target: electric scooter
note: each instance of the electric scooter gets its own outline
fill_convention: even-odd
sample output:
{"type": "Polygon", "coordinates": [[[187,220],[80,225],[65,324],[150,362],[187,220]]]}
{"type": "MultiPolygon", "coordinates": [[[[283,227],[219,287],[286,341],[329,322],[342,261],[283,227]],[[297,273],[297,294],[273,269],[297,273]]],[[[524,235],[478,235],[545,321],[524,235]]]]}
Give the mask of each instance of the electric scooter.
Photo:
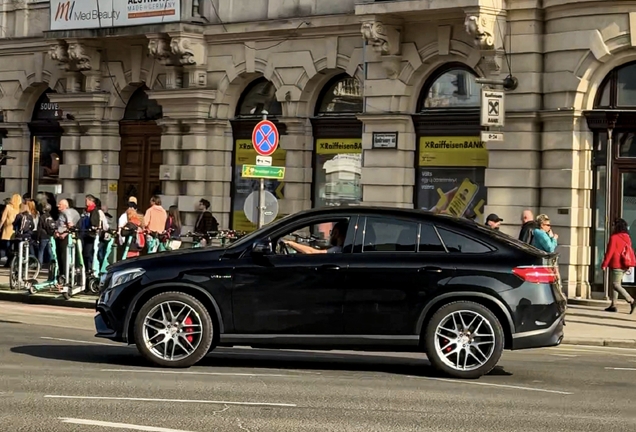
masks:
{"type": "Polygon", "coordinates": [[[64,270],[64,274],[60,276],[60,284],[59,291],[66,300],[79,293],[85,291],[87,282],[86,271],[82,251],[83,251],[82,242],[79,238],[79,231],[77,227],[69,227],[68,232],[68,245],[66,251],[66,267],[64,270]]]}
{"type": "Polygon", "coordinates": [[[160,233],[152,232],[146,232],[147,236],[147,241],[146,239],[147,245],[147,253],[149,254],[156,253],[158,250],[160,245],[159,234],[160,233]]]}
{"type": "Polygon", "coordinates": [[[109,264],[109,258],[112,251],[115,240],[116,231],[112,230],[105,231],[99,230],[95,238],[92,261],[92,265],[90,269],[87,286],[87,291],[94,294],[99,294],[99,286],[102,275],[106,273],[106,269],[109,264]],[[108,234],[108,238],[102,262],[99,261],[99,254],[100,238],[102,233],[108,234]]]}
{"type": "Polygon", "coordinates": [[[35,256],[30,255],[30,248],[31,240],[27,239],[23,239],[18,243],[17,254],[13,258],[10,265],[10,289],[20,289],[26,286],[26,282],[38,277],[41,265],[35,256]]]}
{"type": "Polygon", "coordinates": [[[35,278],[28,280],[25,285],[30,294],[36,294],[36,292],[57,290],[59,282],[59,268],[55,238],[51,235],[50,242],[51,254],[48,275],[48,280],[38,283],[35,278]]]}

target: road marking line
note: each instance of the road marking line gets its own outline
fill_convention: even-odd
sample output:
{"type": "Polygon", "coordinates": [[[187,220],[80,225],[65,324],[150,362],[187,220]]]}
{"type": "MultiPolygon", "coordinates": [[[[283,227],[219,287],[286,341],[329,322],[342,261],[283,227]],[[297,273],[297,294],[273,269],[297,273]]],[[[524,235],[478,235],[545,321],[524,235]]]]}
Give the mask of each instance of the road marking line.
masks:
{"type": "Polygon", "coordinates": [[[123,347],[123,345],[110,344],[106,343],[98,342],[86,341],[70,339],[61,338],[45,337],[40,337],[41,339],[50,340],[79,343],[106,346],[119,347],[123,347]]]}
{"type": "Polygon", "coordinates": [[[287,407],[297,407],[296,404],[277,403],[259,402],[226,401],[200,400],[174,399],[143,398],[123,397],[89,396],[47,395],[46,395],[43,398],[67,399],[90,400],[102,400],[125,401],[152,402],[188,403],[203,404],[228,405],[253,406],[287,407]]]}
{"type": "Polygon", "coordinates": [[[101,372],[145,373],[162,374],[171,374],[194,375],[230,376],[253,377],[303,377],[300,375],[278,374],[241,373],[234,373],[212,372],[181,371],[150,370],[115,369],[101,369],[101,372]]]}
{"type": "Polygon", "coordinates": [[[65,423],[94,426],[123,429],[144,431],[151,432],[192,432],[190,431],[173,429],[157,427],[137,425],[122,423],[117,423],[100,421],[94,420],[70,418],[65,418],[59,417],[58,419],[65,423]]]}
{"type": "Polygon", "coordinates": [[[553,356],[561,357],[574,358],[579,356],[577,355],[561,354],[549,354],[553,356]]]}
{"type": "Polygon", "coordinates": [[[431,380],[447,382],[458,384],[477,385],[483,386],[487,386],[520,390],[540,392],[557,394],[566,395],[571,395],[574,393],[560,391],[528,387],[509,385],[489,383],[468,381],[462,381],[458,380],[441,378],[425,377],[411,377],[414,378],[422,378],[427,380],[431,380]]]}
{"type": "Polygon", "coordinates": [[[557,348],[560,350],[568,352],[578,352],[594,354],[604,354],[606,355],[610,353],[613,355],[627,357],[636,357],[636,353],[634,354],[626,354],[614,351],[620,348],[606,347],[603,351],[603,347],[595,347],[598,349],[590,349],[568,348],[557,348]]]}
{"type": "Polygon", "coordinates": [[[636,368],[632,368],[610,367],[605,367],[606,370],[611,370],[628,371],[636,371],[636,368]]]}

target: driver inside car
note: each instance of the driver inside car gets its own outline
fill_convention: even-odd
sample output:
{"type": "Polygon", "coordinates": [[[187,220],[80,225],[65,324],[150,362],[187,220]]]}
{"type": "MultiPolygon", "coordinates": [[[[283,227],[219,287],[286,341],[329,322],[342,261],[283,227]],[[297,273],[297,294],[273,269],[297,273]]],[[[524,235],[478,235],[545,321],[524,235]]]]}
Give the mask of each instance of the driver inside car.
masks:
{"type": "Polygon", "coordinates": [[[303,244],[290,240],[283,240],[284,243],[296,251],[303,254],[313,254],[336,253],[341,253],[348,227],[346,222],[341,221],[336,223],[331,230],[329,240],[331,247],[327,249],[316,249],[312,246],[303,244]]]}

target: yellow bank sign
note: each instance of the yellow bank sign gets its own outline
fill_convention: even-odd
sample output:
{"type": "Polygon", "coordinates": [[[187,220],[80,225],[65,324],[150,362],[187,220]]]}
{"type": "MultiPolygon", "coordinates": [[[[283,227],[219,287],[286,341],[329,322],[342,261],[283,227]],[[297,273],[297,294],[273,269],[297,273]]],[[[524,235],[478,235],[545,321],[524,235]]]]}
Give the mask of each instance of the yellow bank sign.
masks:
{"type": "Polygon", "coordinates": [[[419,144],[419,166],[438,167],[448,166],[459,167],[488,167],[488,151],[485,144],[479,136],[470,136],[466,137],[456,136],[449,136],[445,137],[435,136],[429,137],[421,137],[419,144]]]}

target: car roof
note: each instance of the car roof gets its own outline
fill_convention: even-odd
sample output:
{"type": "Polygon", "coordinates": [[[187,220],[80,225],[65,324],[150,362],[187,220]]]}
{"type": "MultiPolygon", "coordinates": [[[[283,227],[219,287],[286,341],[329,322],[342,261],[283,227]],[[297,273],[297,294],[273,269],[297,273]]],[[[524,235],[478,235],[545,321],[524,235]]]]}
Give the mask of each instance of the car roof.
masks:
{"type": "MultiPolygon", "coordinates": [[[[375,206],[352,206],[328,207],[317,208],[300,211],[293,216],[302,217],[328,215],[349,214],[354,213],[364,215],[376,215],[417,218],[421,220],[436,220],[441,221],[445,219],[452,220],[458,219],[450,216],[438,215],[425,210],[375,206]]],[[[473,225],[472,221],[466,221],[473,225]]]]}

